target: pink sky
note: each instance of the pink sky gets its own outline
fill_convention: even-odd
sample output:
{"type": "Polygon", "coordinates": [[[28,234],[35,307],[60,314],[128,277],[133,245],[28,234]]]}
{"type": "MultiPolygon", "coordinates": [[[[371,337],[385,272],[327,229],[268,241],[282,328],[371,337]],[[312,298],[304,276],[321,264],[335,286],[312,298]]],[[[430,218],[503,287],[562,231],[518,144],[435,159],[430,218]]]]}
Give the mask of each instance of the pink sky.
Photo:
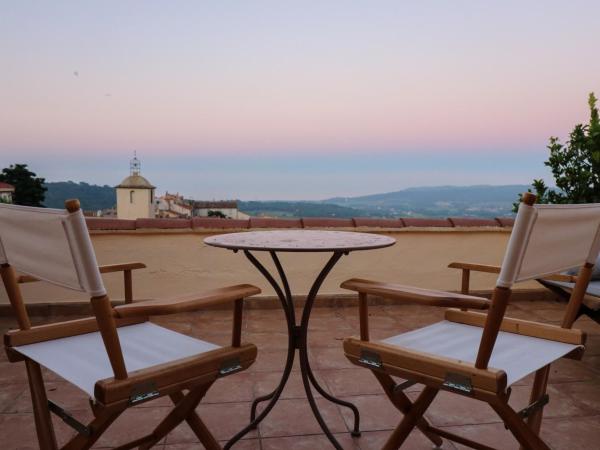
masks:
{"type": "Polygon", "coordinates": [[[15,2],[3,5],[0,45],[2,64],[0,91],[0,163],[12,163],[17,155],[31,162],[44,155],[66,161],[107,154],[127,160],[134,149],[147,158],[173,156],[286,154],[311,156],[380,153],[411,155],[415,153],[444,154],[543,152],[550,134],[565,137],[575,123],[588,120],[586,97],[592,90],[600,94],[600,59],[598,55],[600,3],[596,1],[412,2],[353,2],[341,1],[295,3],[274,1],[238,2],[15,2]]]}
{"type": "Polygon", "coordinates": [[[284,6],[280,2],[178,7],[157,4],[144,10],[105,1],[91,8],[78,2],[30,6],[21,2],[5,6],[5,25],[0,30],[3,70],[0,144],[4,149],[34,151],[49,149],[70,154],[84,149],[110,151],[125,148],[153,151],[196,152],[317,151],[359,151],[363,149],[428,149],[531,148],[544,142],[550,134],[565,133],[574,122],[586,119],[586,94],[593,90],[600,91],[600,58],[594,58],[600,33],[595,19],[600,15],[598,2],[569,3],[544,1],[544,8],[523,1],[484,6],[477,2],[459,2],[450,7],[398,6],[396,1],[361,6],[344,2],[306,8],[284,6]]]}

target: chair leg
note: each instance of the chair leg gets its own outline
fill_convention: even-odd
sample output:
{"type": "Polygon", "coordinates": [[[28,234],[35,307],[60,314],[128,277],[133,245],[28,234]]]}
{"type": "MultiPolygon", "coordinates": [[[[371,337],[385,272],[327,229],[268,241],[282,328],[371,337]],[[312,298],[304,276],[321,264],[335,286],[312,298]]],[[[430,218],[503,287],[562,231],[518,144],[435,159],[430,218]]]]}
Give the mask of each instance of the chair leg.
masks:
{"type": "MultiPolygon", "coordinates": [[[[373,370],[372,372],[381,385],[389,399],[399,411],[405,415],[408,414],[413,404],[403,391],[394,391],[396,384],[392,377],[390,375],[373,370]]],[[[430,429],[430,425],[425,418],[421,418],[416,425],[435,446],[440,447],[443,443],[442,438],[430,429]]]]}
{"type": "Polygon", "coordinates": [[[144,444],[139,446],[140,450],[150,449],[153,446],[183,421],[187,419],[194,410],[201,400],[212,383],[206,385],[200,386],[192,390],[186,395],[181,397],[180,401],[177,401],[176,405],[162,421],[157,426],[151,434],[153,439],[144,444]]]}
{"type": "Polygon", "coordinates": [[[426,386],[416,401],[412,406],[399,425],[392,433],[383,447],[382,450],[398,450],[402,444],[417,424],[437,394],[438,393],[438,389],[426,386]]]}
{"type": "MultiPolygon", "coordinates": [[[[550,371],[550,365],[547,365],[537,371],[531,393],[530,400],[530,404],[536,402],[546,394],[547,385],[550,371]]],[[[539,435],[543,414],[543,406],[541,408],[534,410],[527,419],[527,423],[530,429],[537,435],[539,435]]],[[[520,448],[524,450],[524,446],[520,448]]]]}
{"type": "MultiPolygon", "coordinates": [[[[195,411],[193,409],[185,419],[192,430],[207,450],[221,450],[222,448],[215,438],[195,411]]],[[[180,402],[184,397],[183,393],[179,392],[171,395],[170,398],[176,404],[180,402]]]]}
{"type": "Polygon", "coordinates": [[[508,404],[500,400],[489,404],[498,414],[502,418],[506,425],[521,445],[524,448],[528,450],[550,450],[549,448],[541,439],[522,419],[508,404]]]}
{"type": "Polygon", "coordinates": [[[25,362],[28,375],[29,384],[31,395],[36,429],[40,450],[57,450],[57,444],[54,430],[48,406],[48,402],[42,375],[40,365],[33,361],[28,359],[25,362]]]}
{"type": "Polygon", "coordinates": [[[92,436],[85,436],[81,434],[78,434],[72,438],[69,442],[62,447],[61,450],[88,450],[99,438],[106,430],[120,415],[126,408],[124,408],[116,411],[110,410],[100,410],[93,421],[88,424],[88,426],[92,431],[92,436]]]}

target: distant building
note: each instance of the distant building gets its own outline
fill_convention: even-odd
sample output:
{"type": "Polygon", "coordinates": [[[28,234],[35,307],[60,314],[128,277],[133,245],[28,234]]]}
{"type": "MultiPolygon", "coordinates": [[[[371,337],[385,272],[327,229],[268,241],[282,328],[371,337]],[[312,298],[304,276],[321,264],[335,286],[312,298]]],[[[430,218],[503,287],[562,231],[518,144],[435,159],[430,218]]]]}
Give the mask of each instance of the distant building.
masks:
{"type": "Polygon", "coordinates": [[[156,199],[156,212],[158,217],[163,218],[192,218],[193,207],[190,202],[185,200],[184,197],[178,194],[171,194],[166,191],[165,195],[156,199]]]}
{"type": "Polygon", "coordinates": [[[3,203],[13,203],[13,198],[15,190],[14,186],[10,184],[2,182],[0,182],[0,202],[3,203]]]}
{"type": "Polygon", "coordinates": [[[206,217],[213,216],[218,217],[222,217],[234,219],[246,219],[250,216],[239,211],[238,208],[237,201],[195,201],[193,204],[193,216],[206,217]]]}
{"type": "Polygon", "coordinates": [[[117,197],[117,218],[122,219],[155,218],[155,204],[154,195],[155,187],[145,178],[140,174],[141,170],[141,165],[139,160],[135,154],[130,163],[130,175],[126,178],[116,187],[117,197]]]}

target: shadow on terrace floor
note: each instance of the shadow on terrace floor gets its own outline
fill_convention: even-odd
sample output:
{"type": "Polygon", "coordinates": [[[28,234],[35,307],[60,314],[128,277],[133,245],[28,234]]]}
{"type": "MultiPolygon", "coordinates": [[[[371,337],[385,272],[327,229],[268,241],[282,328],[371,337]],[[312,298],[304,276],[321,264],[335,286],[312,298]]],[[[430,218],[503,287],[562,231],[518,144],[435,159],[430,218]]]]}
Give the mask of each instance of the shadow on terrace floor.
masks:
{"type": "MultiPolygon", "coordinates": [[[[341,348],[342,338],[358,333],[357,309],[348,307],[313,309],[310,336],[312,365],[321,383],[338,397],[351,401],[360,408],[362,437],[354,439],[350,437],[351,415],[323,399],[318,400],[325,419],[345,450],[378,450],[401,417],[385,397],[368,370],[355,367],[347,362],[341,348]]],[[[569,450],[598,448],[600,440],[600,326],[586,318],[580,318],[575,326],[588,332],[588,347],[583,361],[562,360],[553,367],[549,388],[550,402],[546,409],[542,434],[552,448],[569,450]]],[[[252,399],[272,390],[281,376],[287,344],[282,312],[278,310],[248,310],[245,315],[244,338],[260,347],[257,363],[247,371],[218,381],[197,410],[220,440],[226,440],[247,423],[252,399]]],[[[296,367],[281,400],[257,430],[235,446],[236,450],[314,449],[332,449],[310,412],[296,367]]],[[[516,442],[488,406],[482,403],[441,392],[429,410],[428,419],[434,424],[498,448],[518,448],[516,442]]],[[[0,442],[3,449],[33,449],[37,446],[24,365],[20,363],[10,364],[3,353],[0,357],[0,442]]],[[[375,306],[370,308],[372,339],[382,338],[437,321],[442,318],[443,310],[413,306],[375,306]]],[[[110,448],[149,432],[171,406],[163,399],[142,405],[126,412],[99,441],[94,448],[110,448]]],[[[220,344],[229,343],[232,316],[229,311],[210,311],[201,313],[157,318],[156,322],[181,332],[220,344]]],[[[48,395],[82,419],[90,419],[87,396],[51,373],[45,372],[48,395]]],[[[564,304],[548,301],[516,302],[510,307],[509,316],[558,323],[564,308],[564,304]]],[[[157,448],[167,450],[201,449],[191,431],[183,424],[163,440],[157,448]]],[[[531,382],[530,377],[514,387],[510,402],[518,408],[526,406],[531,382]]],[[[403,449],[430,449],[432,445],[415,430],[403,449]]],[[[59,420],[54,420],[59,442],[64,442],[73,432],[59,420]]],[[[15,326],[12,318],[0,318],[0,331],[15,326]]],[[[64,318],[37,318],[36,323],[60,320],[64,318]]],[[[413,399],[419,390],[418,385],[408,389],[413,399]]],[[[446,442],[444,448],[455,449],[464,447],[446,442]]]]}

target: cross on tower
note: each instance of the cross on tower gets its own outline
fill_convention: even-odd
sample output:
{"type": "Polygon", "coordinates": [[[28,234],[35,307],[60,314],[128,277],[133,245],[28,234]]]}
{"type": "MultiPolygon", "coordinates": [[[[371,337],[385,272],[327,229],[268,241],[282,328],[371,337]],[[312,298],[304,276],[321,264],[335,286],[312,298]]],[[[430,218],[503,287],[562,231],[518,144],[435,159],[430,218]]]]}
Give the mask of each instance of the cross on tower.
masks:
{"type": "Polygon", "coordinates": [[[134,151],[134,157],[130,162],[130,175],[137,176],[141,175],[140,174],[141,168],[141,163],[139,159],[137,157],[137,153],[138,152],[134,151]]]}

